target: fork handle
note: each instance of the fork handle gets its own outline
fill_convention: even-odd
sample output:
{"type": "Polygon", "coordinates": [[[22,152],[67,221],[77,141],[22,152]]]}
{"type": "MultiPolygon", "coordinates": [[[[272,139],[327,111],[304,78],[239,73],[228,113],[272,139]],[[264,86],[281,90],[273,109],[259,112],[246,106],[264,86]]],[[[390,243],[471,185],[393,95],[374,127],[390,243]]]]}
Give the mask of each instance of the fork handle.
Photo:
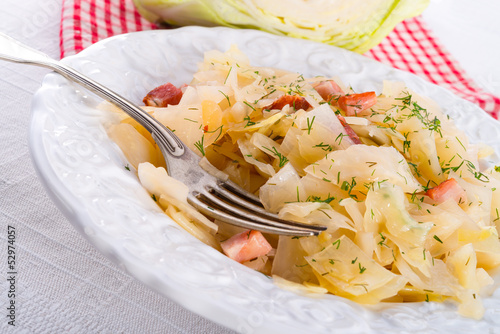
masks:
{"type": "MultiPolygon", "coordinates": [[[[116,105],[140,124],[149,132],[160,147],[167,149],[169,154],[175,157],[179,157],[185,154],[185,146],[174,133],[146,112],[138,107],[134,104],[120,95],[103,86],[95,81],[83,75],[71,68],[59,62],[55,62],[52,69],[65,77],[78,83],[108,101],[116,105]]],[[[162,153],[167,153],[162,150],[162,153]]]]}
{"type": "Polygon", "coordinates": [[[170,130],[147,113],[128,100],[93,80],[58,61],[39,51],[29,47],[10,37],[0,32],[0,58],[8,61],[45,67],[51,69],[72,81],[76,82],[108,101],[116,105],[149,131],[157,142],[163,153],[167,153],[175,157],[180,157],[186,153],[186,148],[179,138],[170,130]]]}

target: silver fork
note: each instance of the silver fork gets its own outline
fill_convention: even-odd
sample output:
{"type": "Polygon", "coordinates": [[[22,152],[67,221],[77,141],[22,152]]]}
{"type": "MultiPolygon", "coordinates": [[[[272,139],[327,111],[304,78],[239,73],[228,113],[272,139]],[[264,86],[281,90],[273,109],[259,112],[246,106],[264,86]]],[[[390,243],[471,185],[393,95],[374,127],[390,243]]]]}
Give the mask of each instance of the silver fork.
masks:
{"type": "Polygon", "coordinates": [[[162,124],[131,102],[98,83],[60,62],[39,51],[27,46],[0,32],[0,58],[4,60],[49,68],[95,93],[106,100],[116,105],[148,130],[159,147],[165,159],[169,175],[186,184],[190,190],[187,201],[206,216],[234,225],[250,229],[259,230],[264,232],[283,235],[304,236],[317,235],[327,228],[323,226],[314,226],[280,219],[277,215],[266,211],[262,206],[258,198],[224,177],[211,175],[199,165],[201,159],[195,153],[185,146],[175,134],[162,124]]]}

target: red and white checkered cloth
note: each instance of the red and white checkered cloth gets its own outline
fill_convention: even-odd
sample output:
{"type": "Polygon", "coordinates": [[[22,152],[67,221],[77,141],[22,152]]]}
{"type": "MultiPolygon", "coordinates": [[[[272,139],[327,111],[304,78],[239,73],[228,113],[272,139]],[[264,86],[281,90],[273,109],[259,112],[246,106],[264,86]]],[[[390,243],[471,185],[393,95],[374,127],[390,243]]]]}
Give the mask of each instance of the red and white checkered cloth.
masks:
{"type": "MultiPolygon", "coordinates": [[[[478,105],[495,118],[499,120],[500,112],[500,98],[480,89],[439,42],[419,16],[402,22],[376,47],[365,54],[367,56],[400,69],[414,73],[433,83],[447,88],[456,94],[478,105]]],[[[61,58],[79,52],[96,41],[115,35],[130,32],[145,30],[156,29],[155,25],[142,18],[136,10],[132,0],[63,0],[60,36],[61,58]]]]}

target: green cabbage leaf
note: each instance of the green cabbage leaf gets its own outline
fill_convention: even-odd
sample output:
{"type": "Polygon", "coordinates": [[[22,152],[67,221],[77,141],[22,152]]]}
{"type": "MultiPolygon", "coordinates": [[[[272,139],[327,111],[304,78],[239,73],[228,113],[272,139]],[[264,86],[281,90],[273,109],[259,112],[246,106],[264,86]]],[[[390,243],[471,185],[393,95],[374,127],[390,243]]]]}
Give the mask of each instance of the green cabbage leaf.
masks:
{"type": "Polygon", "coordinates": [[[430,0],[287,0],[150,0],[133,0],[141,15],[151,22],[164,23],[175,26],[197,25],[202,26],[225,26],[235,28],[248,28],[266,31],[274,34],[306,39],[337,46],[360,53],[364,53],[375,46],[394,29],[395,25],[407,18],[419,15],[427,6],[430,0]]]}

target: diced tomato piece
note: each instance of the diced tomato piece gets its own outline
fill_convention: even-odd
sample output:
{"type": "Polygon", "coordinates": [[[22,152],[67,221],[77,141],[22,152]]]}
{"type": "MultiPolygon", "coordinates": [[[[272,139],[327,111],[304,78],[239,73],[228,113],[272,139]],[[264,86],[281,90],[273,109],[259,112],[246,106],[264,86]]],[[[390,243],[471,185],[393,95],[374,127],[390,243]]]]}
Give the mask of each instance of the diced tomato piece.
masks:
{"type": "Polygon", "coordinates": [[[427,190],[426,195],[435,201],[439,203],[445,202],[446,200],[451,199],[455,200],[458,203],[463,203],[467,201],[466,191],[461,187],[455,179],[451,178],[441,183],[437,186],[427,190]]]}
{"type": "Polygon", "coordinates": [[[264,108],[265,109],[269,110],[273,109],[277,109],[281,110],[284,106],[288,105],[296,110],[298,110],[302,109],[307,111],[311,106],[304,97],[293,95],[283,95],[275,100],[272,104],[264,108]]]}
{"type": "Polygon", "coordinates": [[[272,247],[262,234],[260,231],[249,230],[235,235],[221,243],[222,251],[230,258],[241,263],[248,261],[267,254],[272,248],[272,247]]]}
{"type": "Polygon", "coordinates": [[[321,81],[313,84],[313,87],[324,100],[331,103],[334,102],[336,103],[337,99],[345,93],[343,91],[335,81],[331,80],[326,80],[328,81],[321,81]]]}
{"type": "Polygon", "coordinates": [[[338,106],[345,112],[347,116],[353,116],[359,114],[363,111],[368,109],[375,105],[377,101],[377,97],[375,92],[364,92],[366,93],[353,94],[341,96],[338,100],[338,106]]]}
{"type": "Polygon", "coordinates": [[[165,84],[157,87],[151,91],[144,97],[143,101],[146,106],[163,107],[170,105],[177,105],[180,101],[183,94],[181,89],[176,87],[170,83],[165,84]]]}
{"type": "Polygon", "coordinates": [[[355,144],[362,144],[362,143],[359,137],[350,126],[346,121],[344,117],[340,115],[337,115],[337,117],[341,123],[349,137],[354,143],[355,144]]]}

